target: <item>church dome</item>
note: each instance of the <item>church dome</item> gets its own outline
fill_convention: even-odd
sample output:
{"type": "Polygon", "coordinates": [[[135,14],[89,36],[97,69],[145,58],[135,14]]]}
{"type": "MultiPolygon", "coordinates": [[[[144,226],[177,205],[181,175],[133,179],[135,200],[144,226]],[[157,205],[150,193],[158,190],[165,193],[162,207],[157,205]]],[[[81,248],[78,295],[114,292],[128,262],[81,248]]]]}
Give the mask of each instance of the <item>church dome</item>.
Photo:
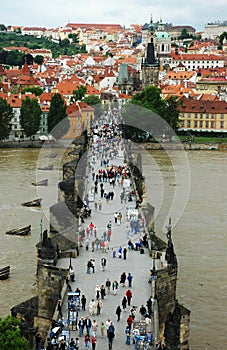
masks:
{"type": "Polygon", "coordinates": [[[158,31],[156,32],[155,33],[155,38],[160,39],[170,39],[170,34],[164,31],[158,31]]]}

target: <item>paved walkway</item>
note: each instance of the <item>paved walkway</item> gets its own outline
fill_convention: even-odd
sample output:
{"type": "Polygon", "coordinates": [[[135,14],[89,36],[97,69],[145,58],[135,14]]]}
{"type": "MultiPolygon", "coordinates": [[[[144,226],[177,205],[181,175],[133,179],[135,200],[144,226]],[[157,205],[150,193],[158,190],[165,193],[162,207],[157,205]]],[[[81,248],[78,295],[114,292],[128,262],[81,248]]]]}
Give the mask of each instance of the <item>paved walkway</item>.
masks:
{"type": "MultiPolygon", "coordinates": [[[[127,279],[125,287],[119,286],[117,295],[114,295],[111,286],[111,293],[105,296],[103,303],[103,308],[100,315],[96,316],[90,316],[88,306],[90,299],[96,299],[95,292],[96,285],[100,286],[105,283],[108,277],[112,283],[115,280],[120,281],[120,276],[122,272],[131,273],[133,277],[132,290],[133,295],[131,305],[137,306],[137,314],[135,320],[140,320],[139,309],[142,304],[146,305],[146,301],[151,294],[150,285],[148,283],[149,271],[152,266],[152,258],[149,256],[147,248],[144,254],[134,250],[130,251],[127,245],[128,239],[125,231],[127,226],[130,226],[127,220],[126,211],[128,206],[135,208],[135,202],[131,202],[121,203],[120,196],[121,186],[117,184],[114,188],[109,183],[104,182],[104,187],[107,192],[113,189],[115,198],[107,203],[104,197],[102,200],[102,210],[95,210],[94,202],[90,202],[91,213],[91,217],[87,218],[82,225],[85,230],[91,222],[96,226],[97,232],[99,239],[107,228],[107,224],[111,219],[112,225],[112,233],[109,248],[105,253],[100,249],[92,251],[91,244],[87,252],[84,244],[80,250],[80,254],[78,258],[72,258],[72,263],[75,274],[75,282],[70,282],[73,292],[78,287],[87,300],[86,311],[79,311],[78,318],[89,316],[91,320],[96,319],[99,325],[97,335],[97,342],[96,349],[108,349],[108,341],[106,335],[101,338],[100,326],[102,321],[105,323],[107,319],[111,319],[115,327],[115,337],[113,343],[113,349],[126,349],[135,348],[131,341],[131,345],[125,345],[125,334],[126,320],[130,313],[131,307],[127,307],[126,313],[122,311],[119,323],[115,312],[118,305],[122,308],[121,301],[128,287],[127,279]],[[115,247],[127,247],[127,259],[119,258],[113,258],[112,248],[115,247]],[[91,259],[95,259],[95,273],[87,274],[87,262],[91,259]],[[120,211],[122,214],[122,222],[120,226],[114,222],[114,214],[120,211]],[[102,271],[100,260],[104,255],[107,260],[107,265],[105,271],[102,271]]],[[[122,159],[116,157],[109,163],[117,166],[122,164],[122,159]]],[[[101,167],[101,159],[97,159],[93,165],[96,173],[101,167]]],[[[68,319],[67,303],[64,299],[63,308],[64,319],[68,319]]],[[[70,259],[61,259],[57,265],[67,267],[70,259]]],[[[130,237],[133,242],[138,241],[141,233],[134,234],[130,233],[130,237]]],[[[91,171],[88,178],[87,191],[93,186],[91,171]]],[[[80,349],[85,349],[84,337],[80,337],[80,349]]],[[[78,337],[78,331],[72,330],[70,337],[74,338],[78,337]]],[[[100,199],[100,192],[97,193],[95,200],[100,199]]],[[[95,238],[90,236],[89,238],[90,242],[95,238]]],[[[99,190],[100,182],[97,186],[99,190]]]]}

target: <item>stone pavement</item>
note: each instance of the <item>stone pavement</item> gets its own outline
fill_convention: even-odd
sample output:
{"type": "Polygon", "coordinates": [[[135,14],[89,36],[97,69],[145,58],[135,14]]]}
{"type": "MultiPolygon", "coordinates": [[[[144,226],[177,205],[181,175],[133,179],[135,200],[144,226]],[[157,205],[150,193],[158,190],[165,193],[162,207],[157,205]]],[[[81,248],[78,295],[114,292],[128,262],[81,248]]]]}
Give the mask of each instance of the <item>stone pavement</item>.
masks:
{"type": "MultiPolygon", "coordinates": [[[[79,257],[71,259],[75,274],[75,282],[70,282],[73,292],[78,287],[85,296],[87,300],[86,311],[79,311],[78,320],[81,316],[85,317],[88,316],[92,319],[96,319],[99,325],[97,335],[97,340],[96,349],[108,349],[108,341],[105,332],[105,337],[101,338],[100,328],[100,324],[110,318],[115,327],[115,337],[113,343],[113,349],[125,349],[134,348],[131,340],[131,345],[125,345],[125,334],[126,320],[130,313],[131,307],[128,307],[126,312],[122,311],[120,321],[117,323],[117,317],[115,313],[116,307],[121,304],[122,299],[128,287],[128,283],[123,287],[119,284],[118,294],[114,295],[111,288],[111,293],[105,296],[103,303],[103,308],[100,315],[94,316],[89,315],[88,305],[90,300],[95,298],[95,286],[105,284],[107,277],[112,282],[115,280],[120,281],[120,276],[122,272],[131,273],[133,277],[132,290],[133,295],[131,305],[137,306],[137,313],[136,320],[140,320],[139,309],[142,304],[146,304],[147,299],[151,294],[150,284],[148,283],[149,271],[152,267],[152,258],[149,256],[147,248],[143,255],[138,251],[127,251],[127,260],[112,257],[112,248],[121,246],[122,248],[127,247],[128,240],[126,236],[125,229],[129,223],[126,216],[126,206],[135,207],[135,202],[121,203],[120,197],[121,187],[117,183],[113,190],[115,195],[113,200],[108,203],[102,197],[102,211],[95,210],[93,201],[89,205],[91,212],[91,217],[88,217],[82,225],[86,229],[92,221],[97,228],[97,236],[101,237],[111,219],[112,224],[112,235],[109,244],[109,250],[103,254],[101,249],[92,251],[91,244],[87,252],[84,244],[80,251],[79,257]],[[94,259],[96,264],[95,269],[95,273],[87,274],[87,260],[94,259]],[[120,226],[114,223],[114,213],[120,211],[122,214],[122,222],[120,226]],[[100,261],[102,256],[106,256],[107,261],[106,271],[102,271],[100,261]]],[[[68,318],[67,301],[65,298],[62,308],[65,320],[68,318]]],[[[58,264],[59,267],[69,267],[69,259],[61,259],[58,264]]],[[[93,185],[92,177],[90,172],[87,182],[87,192],[93,185]]],[[[130,233],[130,237],[133,242],[138,241],[141,233],[134,234],[130,233]]],[[[122,165],[122,159],[116,158],[109,163],[116,165],[122,165]]],[[[94,165],[96,172],[101,166],[101,162],[99,158],[94,165]]],[[[80,349],[85,349],[84,337],[80,337],[80,349]]],[[[72,330],[70,336],[74,338],[78,336],[78,331],[72,330]]],[[[104,183],[104,187],[108,193],[111,188],[109,183],[104,183]]],[[[100,197],[99,192],[94,200],[98,200],[100,197]]],[[[91,241],[95,237],[90,237],[91,241]]]]}

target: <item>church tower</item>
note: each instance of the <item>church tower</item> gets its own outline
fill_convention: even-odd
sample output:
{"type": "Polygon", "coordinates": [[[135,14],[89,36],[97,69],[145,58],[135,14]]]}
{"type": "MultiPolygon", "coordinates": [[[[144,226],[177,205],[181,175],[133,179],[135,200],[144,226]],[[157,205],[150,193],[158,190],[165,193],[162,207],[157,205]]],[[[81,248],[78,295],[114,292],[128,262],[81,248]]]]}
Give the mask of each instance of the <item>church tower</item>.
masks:
{"type": "Polygon", "coordinates": [[[154,27],[152,18],[151,16],[150,25],[149,23],[150,42],[148,42],[146,51],[145,56],[142,61],[141,67],[142,77],[142,87],[143,89],[149,86],[153,85],[158,86],[159,68],[159,61],[156,57],[154,47],[154,27]]]}

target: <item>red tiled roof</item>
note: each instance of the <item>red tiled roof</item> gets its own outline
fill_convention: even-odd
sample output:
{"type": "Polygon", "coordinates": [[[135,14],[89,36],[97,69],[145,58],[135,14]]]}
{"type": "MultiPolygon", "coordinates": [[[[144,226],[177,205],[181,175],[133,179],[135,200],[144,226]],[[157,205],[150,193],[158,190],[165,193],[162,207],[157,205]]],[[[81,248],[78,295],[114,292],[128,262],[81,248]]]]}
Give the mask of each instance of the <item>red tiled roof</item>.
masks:
{"type": "Polygon", "coordinates": [[[196,113],[221,114],[227,114],[227,103],[224,101],[212,101],[206,100],[208,101],[190,99],[182,98],[181,102],[183,103],[178,106],[178,110],[182,113],[196,113]]]}

